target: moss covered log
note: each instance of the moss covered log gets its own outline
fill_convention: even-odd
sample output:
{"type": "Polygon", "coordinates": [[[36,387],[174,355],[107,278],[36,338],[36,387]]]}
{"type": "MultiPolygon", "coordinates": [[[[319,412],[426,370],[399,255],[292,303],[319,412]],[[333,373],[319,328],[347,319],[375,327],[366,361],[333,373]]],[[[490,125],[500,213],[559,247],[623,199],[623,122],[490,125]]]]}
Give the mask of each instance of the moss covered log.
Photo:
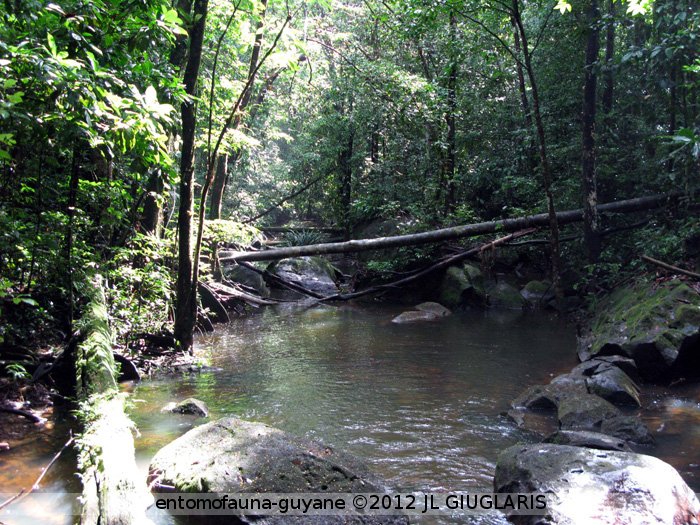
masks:
{"type": "Polygon", "coordinates": [[[101,278],[95,276],[86,283],[85,295],[88,301],[79,323],[80,341],[75,348],[75,360],[76,393],[79,401],[83,432],[77,441],[79,473],[83,484],[81,525],[125,525],[150,523],[145,516],[145,510],[150,499],[145,482],[138,470],[135,461],[133,435],[134,426],[124,411],[125,395],[119,393],[116,380],[117,367],[113,356],[112,337],[101,278]]]}

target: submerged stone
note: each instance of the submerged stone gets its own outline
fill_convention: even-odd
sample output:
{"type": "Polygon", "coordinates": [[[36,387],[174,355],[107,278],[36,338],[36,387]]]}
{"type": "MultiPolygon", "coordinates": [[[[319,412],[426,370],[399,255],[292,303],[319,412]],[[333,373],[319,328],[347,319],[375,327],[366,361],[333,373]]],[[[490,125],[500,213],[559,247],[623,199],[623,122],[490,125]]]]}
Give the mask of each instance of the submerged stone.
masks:
{"type": "Polygon", "coordinates": [[[534,280],[529,282],[521,289],[520,293],[523,298],[524,299],[533,306],[542,307],[546,306],[555,297],[552,283],[548,281],[542,281],[534,280]]]}
{"type": "Polygon", "coordinates": [[[413,310],[404,312],[392,319],[392,323],[397,324],[405,324],[419,322],[434,321],[441,317],[434,313],[427,311],[415,311],[413,310]]]}
{"type": "Polygon", "coordinates": [[[201,417],[207,417],[209,413],[207,405],[203,402],[194,398],[188,398],[178,403],[172,402],[167,404],[162,410],[164,412],[168,412],[192,415],[195,415],[201,417]]]}
{"type": "Polygon", "coordinates": [[[431,313],[439,317],[443,317],[451,315],[451,310],[440,304],[435,302],[424,302],[415,306],[414,309],[419,311],[431,313]]]}
{"type": "Polygon", "coordinates": [[[526,304],[524,299],[518,290],[507,282],[499,282],[488,289],[488,301],[490,306],[495,308],[520,309],[526,304]]]}

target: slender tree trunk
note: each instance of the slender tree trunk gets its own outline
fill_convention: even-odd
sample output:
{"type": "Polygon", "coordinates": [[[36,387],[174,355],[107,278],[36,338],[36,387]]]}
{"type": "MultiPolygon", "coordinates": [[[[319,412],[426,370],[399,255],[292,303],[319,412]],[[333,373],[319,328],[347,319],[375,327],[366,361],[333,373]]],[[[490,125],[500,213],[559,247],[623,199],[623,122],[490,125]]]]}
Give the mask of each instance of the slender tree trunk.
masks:
{"type": "Polygon", "coordinates": [[[614,96],[614,75],[612,70],[615,48],[615,0],[608,0],[608,12],[609,18],[606,30],[606,36],[605,57],[606,69],[604,75],[604,91],[602,97],[602,103],[603,109],[606,115],[612,111],[614,96]]]}
{"type": "Polygon", "coordinates": [[[594,67],[598,59],[599,49],[599,12],[597,0],[590,0],[587,16],[587,36],[585,58],[585,74],[583,94],[582,121],[582,183],[584,202],[584,236],[589,262],[594,264],[598,260],[601,249],[600,227],[597,206],[598,202],[595,148],[595,129],[597,77],[594,67]]]}
{"type": "MultiPolygon", "coordinates": [[[[532,130],[532,119],[530,106],[528,98],[524,73],[522,65],[520,62],[516,62],[516,70],[518,81],[518,86],[521,100],[521,104],[525,121],[525,124],[528,130],[532,130]]],[[[517,24],[513,16],[510,20],[514,30],[514,50],[517,56],[522,56],[522,48],[517,24]]]]}
{"type": "Polygon", "coordinates": [[[212,220],[220,219],[221,215],[224,189],[227,178],[229,159],[229,154],[219,154],[216,160],[216,174],[212,186],[212,190],[211,204],[209,209],[208,218],[212,220]]]}
{"type": "Polygon", "coordinates": [[[147,185],[147,194],[144,200],[142,220],[141,221],[141,229],[143,233],[153,235],[160,237],[162,231],[163,221],[163,214],[160,199],[164,189],[164,182],[160,170],[155,170],[149,178],[147,185]]]}
{"type": "Polygon", "coordinates": [[[351,218],[352,192],[352,159],[354,147],[354,130],[350,130],[346,146],[340,153],[338,160],[340,179],[340,199],[342,218],[342,223],[344,234],[344,240],[350,240],[352,231],[351,218]]]}
{"type": "Polygon", "coordinates": [[[547,205],[550,229],[551,265],[552,281],[557,303],[561,304],[563,296],[560,279],[561,268],[559,242],[559,229],[552,188],[552,176],[547,151],[545,130],[543,122],[536,76],[533,68],[531,54],[528,45],[527,35],[521,18],[519,0],[513,0],[513,10],[512,14],[521,37],[523,61],[531,89],[533,113],[539,146],[538,150],[540,161],[540,168],[547,205]]]}
{"type": "Polygon", "coordinates": [[[449,72],[447,82],[447,112],[446,116],[447,132],[447,145],[448,149],[445,161],[444,180],[444,212],[446,216],[454,210],[455,202],[455,183],[456,161],[456,121],[455,117],[456,109],[456,93],[458,70],[458,65],[456,57],[456,17],[453,10],[450,14],[449,26],[450,42],[450,61],[449,72]]]}
{"type": "MultiPolygon", "coordinates": [[[[262,10],[257,27],[247,75],[248,80],[254,80],[262,48],[265,19],[268,0],[261,0],[262,10]]],[[[221,213],[223,198],[227,182],[228,174],[228,169],[221,172],[217,170],[213,184],[213,188],[212,193],[210,200],[210,210],[218,210],[219,218],[221,213]]],[[[237,130],[242,122],[242,116],[246,111],[251,100],[254,86],[253,82],[250,82],[248,90],[244,93],[239,106],[239,110],[232,123],[230,129],[237,130]]]]}
{"type": "Polygon", "coordinates": [[[72,333],[73,329],[74,313],[75,302],[74,297],[73,262],[74,226],[74,220],[77,203],[77,197],[80,175],[80,163],[79,159],[80,151],[78,144],[76,143],[73,148],[71,166],[71,173],[69,185],[69,191],[66,212],[68,219],[68,227],[66,232],[64,245],[66,268],[66,280],[65,284],[68,295],[68,316],[67,321],[68,329],[68,333],[72,333]]]}
{"type": "MultiPolygon", "coordinates": [[[[177,295],[174,334],[182,349],[191,352],[197,311],[196,290],[193,286],[192,233],[192,225],[194,190],[194,153],[196,118],[196,106],[194,100],[188,100],[181,104],[182,132],[182,143],[180,173],[180,201],[178,219],[179,238],[178,243],[178,272],[176,290],[177,295]]],[[[190,39],[189,54],[185,68],[184,81],[186,93],[192,97],[196,96],[198,79],[208,4],[208,0],[195,0],[193,13],[195,22],[190,30],[190,39]]]]}

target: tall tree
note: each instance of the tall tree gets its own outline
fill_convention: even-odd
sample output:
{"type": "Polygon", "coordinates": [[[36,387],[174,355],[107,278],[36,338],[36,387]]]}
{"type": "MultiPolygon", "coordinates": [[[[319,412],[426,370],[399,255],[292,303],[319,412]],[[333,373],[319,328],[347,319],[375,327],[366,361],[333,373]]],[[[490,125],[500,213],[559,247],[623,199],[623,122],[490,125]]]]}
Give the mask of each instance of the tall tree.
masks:
{"type": "Polygon", "coordinates": [[[183,81],[188,98],[181,104],[182,136],[180,171],[180,199],[178,217],[178,270],[176,288],[176,302],[174,334],[182,349],[191,352],[197,315],[196,278],[194,272],[196,267],[193,263],[192,244],[193,211],[194,193],[194,164],[196,121],[196,105],[197,87],[208,8],[208,0],[194,0],[192,15],[193,22],[189,34],[188,56],[185,68],[183,81]]]}
{"type": "Polygon", "coordinates": [[[597,76],[595,68],[597,66],[600,45],[599,38],[599,31],[600,15],[597,0],[589,0],[586,19],[586,29],[585,66],[583,94],[582,121],[582,183],[584,202],[584,236],[589,262],[594,264],[598,260],[601,249],[600,224],[597,208],[598,201],[596,169],[595,134],[597,76]]]}

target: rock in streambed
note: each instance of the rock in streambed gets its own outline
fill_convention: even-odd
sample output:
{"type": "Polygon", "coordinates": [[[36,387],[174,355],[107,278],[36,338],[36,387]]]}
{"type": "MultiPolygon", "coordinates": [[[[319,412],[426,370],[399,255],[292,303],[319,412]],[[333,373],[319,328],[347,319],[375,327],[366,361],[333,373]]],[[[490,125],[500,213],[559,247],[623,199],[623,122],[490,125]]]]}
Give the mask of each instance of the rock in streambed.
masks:
{"type": "MultiPolygon", "coordinates": [[[[164,447],[154,456],[149,467],[149,482],[156,482],[155,489],[161,486],[173,487],[175,492],[212,493],[373,493],[386,491],[385,484],[354,456],[320,443],[303,439],[261,423],[249,422],[234,418],[225,418],[195,428],[164,447]]],[[[352,523],[375,524],[401,524],[409,522],[404,516],[374,517],[357,516],[352,523]]],[[[345,523],[342,516],[320,516],[316,518],[304,518],[303,523],[345,523]]],[[[298,523],[301,519],[287,516],[267,517],[262,523],[298,523]]],[[[241,518],[243,523],[248,523],[246,516],[241,518]]]]}

